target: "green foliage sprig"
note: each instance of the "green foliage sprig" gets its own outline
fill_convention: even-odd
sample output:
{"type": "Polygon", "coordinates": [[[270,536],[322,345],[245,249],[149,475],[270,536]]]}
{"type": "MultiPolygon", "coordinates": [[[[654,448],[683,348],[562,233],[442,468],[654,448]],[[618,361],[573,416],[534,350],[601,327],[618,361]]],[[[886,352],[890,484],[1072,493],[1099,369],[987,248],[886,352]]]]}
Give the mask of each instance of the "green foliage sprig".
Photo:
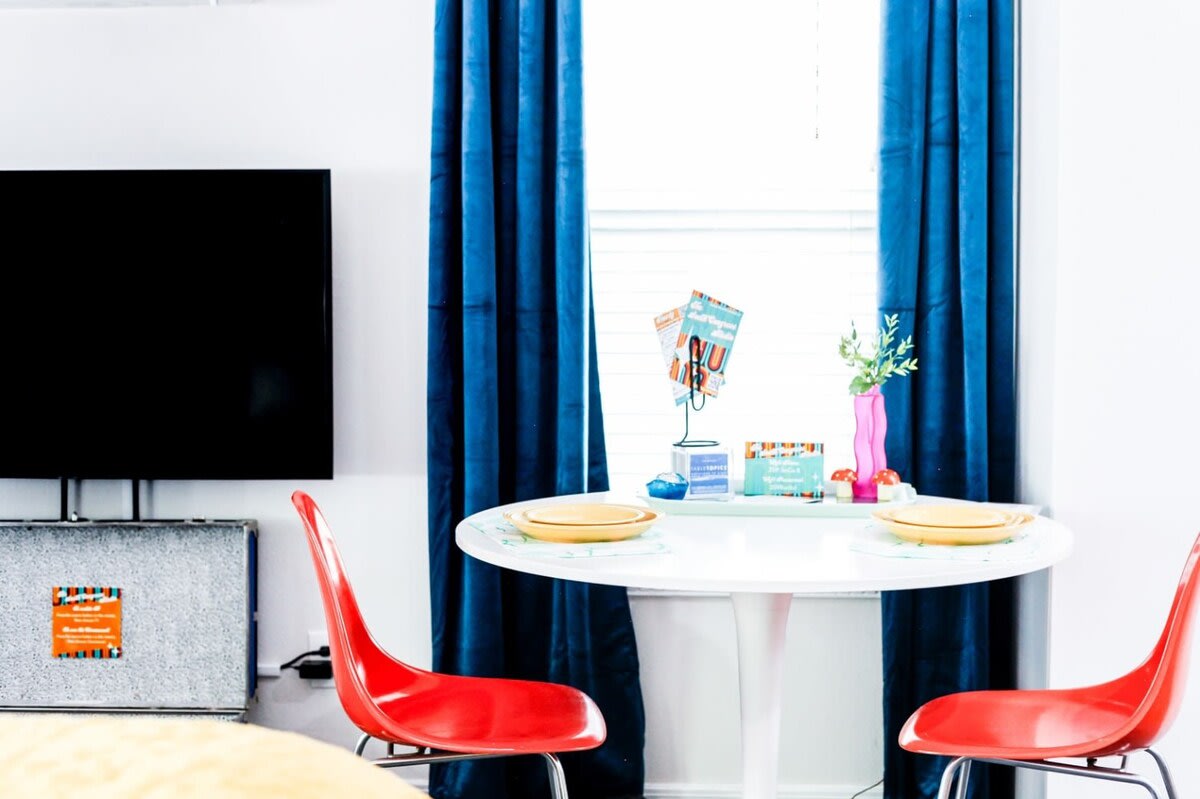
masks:
{"type": "Polygon", "coordinates": [[[898,326],[898,315],[884,316],[885,324],[881,327],[870,351],[863,353],[862,348],[867,339],[859,337],[853,321],[851,325],[851,334],[840,339],[838,354],[855,372],[849,387],[850,394],[867,393],[873,386],[881,386],[892,376],[904,377],[917,369],[917,359],[909,356],[914,348],[911,335],[899,341],[893,350],[892,344],[895,340],[898,326]]]}

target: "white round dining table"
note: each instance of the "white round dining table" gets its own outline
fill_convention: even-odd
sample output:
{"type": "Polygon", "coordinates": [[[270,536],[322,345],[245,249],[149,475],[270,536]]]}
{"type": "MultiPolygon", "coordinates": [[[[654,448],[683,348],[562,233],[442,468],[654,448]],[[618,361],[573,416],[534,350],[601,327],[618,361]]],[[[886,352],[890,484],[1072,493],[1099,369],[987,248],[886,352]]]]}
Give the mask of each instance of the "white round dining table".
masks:
{"type": "MultiPolygon", "coordinates": [[[[647,507],[647,502],[610,491],[531,500],[492,508],[469,516],[456,526],[456,543],[466,554],[499,567],[554,578],[634,588],[727,593],[732,597],[736,629],[740,700],[743,795],[746,799],[776,799],[786,631],[792,596],[801,595],[902,590],[967,584],[1018,576],[1049,568],[1071,554],[1072,535],[1062,524],[1040,515],[1024,530],[1028,556],[987,560],[885,556],[859,547],[866,535],[880,536],[870,518],[830,518],[814,516],[749,516],[689,513],[666,514],[651,528],[662,545],[661,553],[559,558],[542,550],[506,545],[480,528],[507,511],[559,503],[619,503],[647,507]]],[[[939,498],[918,498],[916,502],[939,502],[939,498]]]]}

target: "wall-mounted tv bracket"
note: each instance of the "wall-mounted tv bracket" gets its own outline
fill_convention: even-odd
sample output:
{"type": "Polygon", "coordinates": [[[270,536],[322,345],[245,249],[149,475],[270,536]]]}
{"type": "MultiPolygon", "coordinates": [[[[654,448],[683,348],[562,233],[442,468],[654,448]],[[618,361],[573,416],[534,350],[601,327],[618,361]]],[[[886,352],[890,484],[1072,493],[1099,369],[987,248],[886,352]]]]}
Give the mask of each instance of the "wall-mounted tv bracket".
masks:
{"type": "MultiPolygon", "coordinates": [[[[78,514],[71,514],[69,508],[69,497],[70,479],[63,477],[60,481],[60,521],[85,521],[78,518],[78,514]]],[[[140,480],[134,477],[131,481],[132,487],[132,516],[131,521],[142,521],[140,513],[140,480]]]]}

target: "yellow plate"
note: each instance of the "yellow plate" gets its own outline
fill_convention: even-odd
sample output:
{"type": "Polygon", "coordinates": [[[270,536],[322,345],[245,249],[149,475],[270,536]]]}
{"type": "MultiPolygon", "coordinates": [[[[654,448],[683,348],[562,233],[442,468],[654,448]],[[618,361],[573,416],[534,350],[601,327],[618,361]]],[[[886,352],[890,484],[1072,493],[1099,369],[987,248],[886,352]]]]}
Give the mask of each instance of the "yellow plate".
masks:
{"type": "Polygon", "coordinates": [[[968,528],[982,528],[1003,526],[1012,522],[1018,514],[982,505],[963,504],[912,505],[886,511],[890,520],[907,524],[929,527],[968,528]]]}
{"type": "Polygon", "coordinates": [[[1018,514],[1011,523],[1002,526],[983,528],[955,528],[926,526],[906,524],[882,517],[876,516],[893,534],[904,540],[919,543],[951,545],[972,545],[996,543],[1009,539],[1021,529],[1034,521],[1035,517],[1029,514],[1018,514]]]}
{"type": "Polygon", "coordinates": [[[638,507],[616,504],[593,503],[594,504],[571,504],[549,505],[536,508],[528,508],[523,511],[525,519],[540,524],[588,526],[627,524],[642,520],[647,514],[647,510],[638,507]]]}
{"type": "Polygon", "coordinates": [[[528,520],[522,511],[504,513],[504,517],[519,530],[530,537],[540,540],[558,543],[587,543],[617,541],[633,538],[645,532],[660,518],[660,514],[647,510],[644,517],[634,522],[623,524],[577,525],[555,524],[544,524],[528,520]]]}

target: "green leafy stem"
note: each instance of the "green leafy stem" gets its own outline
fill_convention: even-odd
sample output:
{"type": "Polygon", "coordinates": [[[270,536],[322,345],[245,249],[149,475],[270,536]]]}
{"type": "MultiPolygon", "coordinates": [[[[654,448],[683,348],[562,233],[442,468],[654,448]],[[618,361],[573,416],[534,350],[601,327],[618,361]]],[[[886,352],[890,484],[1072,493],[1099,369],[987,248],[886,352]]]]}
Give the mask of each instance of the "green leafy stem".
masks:
{"type": "Polygon", "coordinates": [[[904,377],[917,369],[917,359],[910,356],[914,348],[911,334],[900,341],[893,348],[899,323],[897,315],[886,315],[876,338],[867,352],[862,351],[867,339],[859,336],[852,321],[850,335],[841,337],[838,351],[843,361],[855,372],[849,388],[851,394],[866,393],[876,386],[881,386],[892,376],[904,377]]]}

